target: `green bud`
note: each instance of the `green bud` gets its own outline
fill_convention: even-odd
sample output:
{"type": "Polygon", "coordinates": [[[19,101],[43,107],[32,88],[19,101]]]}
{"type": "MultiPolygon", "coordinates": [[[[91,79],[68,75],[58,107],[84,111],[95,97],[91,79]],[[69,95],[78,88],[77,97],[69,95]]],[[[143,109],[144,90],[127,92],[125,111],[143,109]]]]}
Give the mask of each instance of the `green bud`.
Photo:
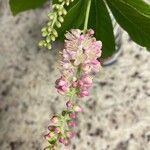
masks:
{"type": "Polygon", "coordinates": [[[47,45],[46,41],[44,41],[43,46],[46,47],[47,47],[47,45]]]}
{"type": "Polygon", "coordinates": [[[61,11],[62,10],[58,11],[58,15],[60,16],[64,13],[61,11]]]}
{"type": "Polygon", "coordinates": [[[56,4],[52,5],[52,6],[53,10],[56,6],[56,4]]]}
{"type": "Polygon", "coordinates": [[[47,28],[45,27],[41,29],[41,32],[46,32],[47,28]]]}
{"type": "Polygon", "coordinates": [[[46,42],[49,43],[50,43],[51,39],[50,36],[47,36],[46,38],[46,42]]]}
{"type": "Polygon", "coordinates": [[[46,41],[42,40],[38,43],[39,48],[40,47],[43,47],[44,46],[44,42],[46,41]]]}
{"type": "Polygon", "coordinates": [[[51,35],[51,40],[54,41],[55,41],[55,36],[51,35]]]}
{"type": "Polygon", "coordinates": [[[52,30],[52,29],[49,25],[48,30],[49,34],[52,30]]]}
{"type": "Polygon", "coordinates": [[[63,2],[63,0],[59,0],[59,2],[63,2]]]}
{"type": "Polygon", "coordinates": [[[47,31],[43,31],[45,32],[42,32],[42,36],[45,37],[47,36],[47,31]]]}
{"type": "Polygon", "coordinates": [[[68,2],[67,0],[66,5],[69,6],[69,1],[68,2]]]}
{"type": "Polygon", "coordinates": [[[59,16],[58,19],[61,23],[64,22],[64,18],[61,16],[59,16]]]}
{"type": "Polygon", "coordinates": [[[51,26],[52,23],[50,21],[46,24],[49,26],[51,26]]]}
{"type": "Polygon", "coordinates": [[[58,4],[56,4],[55,8],[58,9],[60,9],[60,5],[58,4]]]}
{"type": "Polygon", "coordinates": [[[50,20],[53,20],[54,18],[54,14],[50,13],[49,12],[48,16],[50,20]]]}
{"type": "Polygon", "coordinates": [[[58,21],[56,21],[56,25],[59,29],[61,27],[61,23],[58,21]]]}
{"type": "Polygon", "coordinates": [[[48,43],[47,46],[48,49],[51,49],[52,47],[50,43],[48,43]]]}
{"type": "Polygon", "coordinates": [[[53,28],[52,32],[55,37],[58,37],[58,34],[56,30],[54,29],[53,28]]]}
{"type": "Polygon", "coordinates": [[[62,9],[63,16],[64,15],[68,14],[67,13],[66,9],[62,9]]]}

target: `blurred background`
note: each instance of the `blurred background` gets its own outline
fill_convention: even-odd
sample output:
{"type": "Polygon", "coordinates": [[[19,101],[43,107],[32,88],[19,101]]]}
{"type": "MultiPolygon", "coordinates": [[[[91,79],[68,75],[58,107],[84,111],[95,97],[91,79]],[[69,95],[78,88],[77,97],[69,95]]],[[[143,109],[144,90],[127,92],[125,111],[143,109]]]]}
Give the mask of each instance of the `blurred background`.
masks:
{"type": "MultiPolygon", "coordinates": [[[[8,4],[8,0],[0,0],[0,150],[42,150],[48,143],[44,140],[43,136],[46,132],[50,117],[53,113],[60,112],[64,108],[65,100],[63,97],[58,95],[54,87],[54,83],[59,73],[57,69],[58,50],[60,50],[61,44],[57,42],[55,43],[52,51],[38,48],[37,44],[41,37],[40,30],[47,20],[47,14],[49,10],[48,4],[45,4],[42,8],[21,13],[15,17],[11,14],[10,9],[8,4]]],[[[120,45],[121,54],[113,65],[104,67],[94,80],[94,85],[91,91],[91,96],[80,101],[81,104],[84,109],[84,113],[79,116],[77,131],[77,137],[72,140],[72,144],[67,148],[63,147],[59,149],[78,150],[150,150],[150,54],[143,48],[133,43],[125,32],[121,32],[120,45]]]]}

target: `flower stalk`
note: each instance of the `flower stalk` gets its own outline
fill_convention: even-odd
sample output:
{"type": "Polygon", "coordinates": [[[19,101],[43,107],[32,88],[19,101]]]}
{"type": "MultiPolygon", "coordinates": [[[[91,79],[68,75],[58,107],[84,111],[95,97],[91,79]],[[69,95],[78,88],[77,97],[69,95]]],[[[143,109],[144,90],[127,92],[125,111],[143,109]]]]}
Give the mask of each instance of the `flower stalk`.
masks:
{"type": "Polygon", "coordinates": [[[90,11],[91,5],[91,0],[88,0],[87,6],[85,19],[84,26],[84,30],[83,30],[85,33],[88,28],[88,23],[90,11]]]}

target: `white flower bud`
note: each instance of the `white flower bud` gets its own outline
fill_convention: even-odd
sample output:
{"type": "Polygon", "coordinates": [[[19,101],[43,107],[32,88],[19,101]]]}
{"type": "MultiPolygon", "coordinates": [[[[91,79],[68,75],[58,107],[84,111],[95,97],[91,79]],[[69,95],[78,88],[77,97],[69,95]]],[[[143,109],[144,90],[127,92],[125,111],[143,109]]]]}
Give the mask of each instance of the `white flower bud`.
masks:
{"type": "Polygon", "coordinates": [[[43,47],[44,43],[44,40],[43,40],[39,42],[38,45],[39,47],[43,47]]]}
{"type": "Polygon", "coordinates": [[[51,35],[51,40],[54,41],[55,41],[55,36],[51,35]]]}
{"type": "Polygon", "coordinates": [[[49,21],[47,24],[47,26],[51,26],[52,23],[49,21]]]}
{"type": "Polygon", "coordinates": [[[42,36],[45,37],[47,36],[47,31],[43,31],[45,32],[42,32],[42,36]]]}
{"type": "Polygon", "coordinates": [[[53,28],[52,32],[55,37],[58,37],[58,34],[56,30],[54,29],[53,28]]]}
{"type": "Polygon", "coordinates": [[[53,20],[54,18],[54,14],[50,13],[49,12],[48,16],[50,20],[53,20]]]}
{"type": "Polygon", "coordinates": [[[59,16],[58,19],[62,24],[64,22],[64,18],[61,16],[59,16]]]}
{"type": "Polygon", "coordinates": [[[57,3],[55,7],[57,8],[55,9],[60,9],[60,5],[58,4],[57,3]]]}
{"type": "Polygon", "coordinates": [[[46,38],[46,42],[49,43],[50,43],[51,39],[48,35],[46,38]]]}
{"type": "Polygon", "coordinates": [[[58,10],[58,14],[60,17],[63,13],[61,9],[59,12],[58,10]]]}
{"type": "Polygon", "coordinates": [[[69,1],[68,2],[67,0],[66,5],[69,6],[69,1]]]}
{"type": "Polygon", "coordinates": [[[59,29],[61,27],[61,23],[57,21],[56,20],[56,25],[59,29]]]}
{"type": "Polygon", "coordinates": [[[67,13],[66,9],[62,9],[62,12],[65,16],[67,13]]]}
{"type": "Polygon", "coordinates": [[[52,29],[49,25],[48,30],[49,34],[52,30],[52,29]]]}
{"type": "Polygon", "coordinates": [[[50,43],[48,43],[47,46],[48,49],[51,49],[52,47],[50,43]]]}

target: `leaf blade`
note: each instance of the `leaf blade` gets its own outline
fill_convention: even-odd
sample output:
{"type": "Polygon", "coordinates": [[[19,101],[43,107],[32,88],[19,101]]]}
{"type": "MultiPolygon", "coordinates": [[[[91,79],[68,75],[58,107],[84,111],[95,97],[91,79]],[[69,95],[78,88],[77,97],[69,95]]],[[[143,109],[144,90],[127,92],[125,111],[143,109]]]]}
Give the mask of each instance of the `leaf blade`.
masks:
{"type": "Polygon", "coordinates": [[[43,4],[48,0],[31,0],[27,2],[26,0],[10,0],[9,2],[11,10],[14,16],[15,15],[19,13],[30,9],[34,9],[39,7],[43,5],[41,4],[43,4]]]}
{"type": "MultiPolygon", "coordinates": [[[[115,18],[122,28],[127,31],[130,36],[134,41],[142,46],[149,48],[150,46],[150,16],[147,15],[150,13],[146,13],[144,16],[145,12],[141,10],[143,9],[138,10],[138,6],[137,8],[138,3],[135,4],[137,5],[132,5],[131,7],[131,3],[126,3],[129,1],[123,2],[126,0],[116,0],[110,1],[112,0],[106,0],[107,3],[115,18]]],[[[141,4],[142,3],[139,3],[139,7],[142,7],[141,4]]],[[[135,1],[139,2],[142,0],[137,0],[135,1]]]]}
{"type": "Polygon", "coordinates": [[[103,50],[102,54],[102,58],[106,58],[112,56],[115,52],[115,38],[114,36],[112,22],[109,13],[105,4],[104,1],[100,0],[94,0],[96,1],[92,1],[92,3],[89,21],[89,27],[95,30],[96,35],[95,35],[97,40],[101,40],[103,44],[103,46],[102,50],[103,50]],[[92,17],[95,16],[94,18],[92,17]]]}

